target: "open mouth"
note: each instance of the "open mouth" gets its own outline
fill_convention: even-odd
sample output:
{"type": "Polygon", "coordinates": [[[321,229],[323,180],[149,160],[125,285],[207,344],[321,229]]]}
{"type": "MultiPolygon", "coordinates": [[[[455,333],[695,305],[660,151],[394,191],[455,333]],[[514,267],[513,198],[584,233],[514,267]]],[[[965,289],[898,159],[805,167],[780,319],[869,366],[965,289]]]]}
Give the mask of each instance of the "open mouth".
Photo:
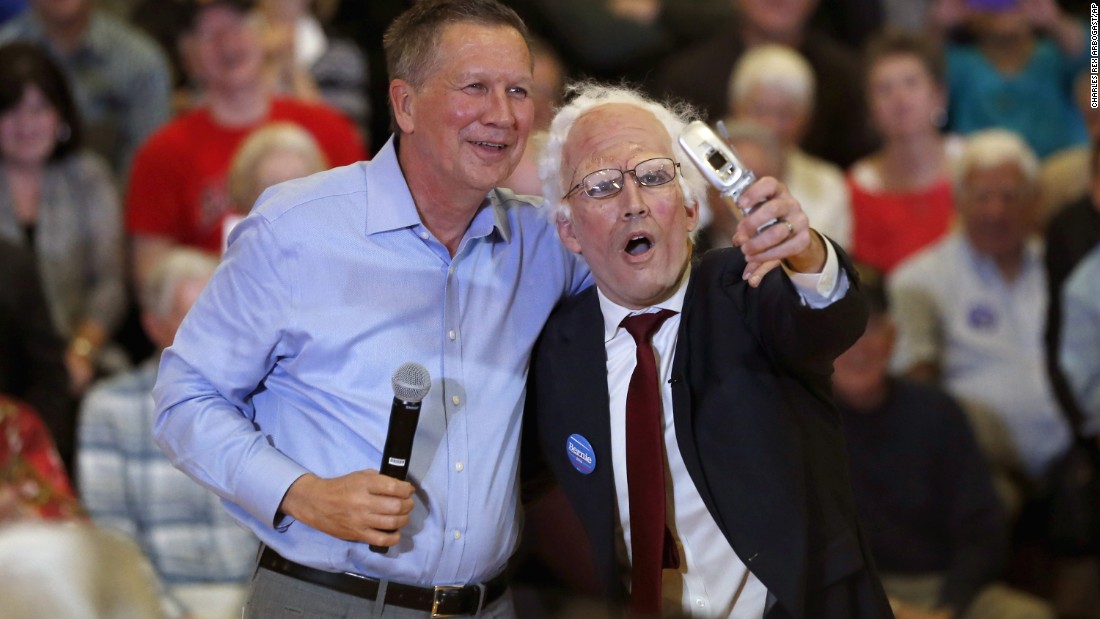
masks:
{"type": "Polygon", "coordinates": [[[625,246],[624,251],[631,256],[639,256],[647,252],[652,248],[653,244],[652,240],[646,234],[636,234],[629,239],[625,246]]]}

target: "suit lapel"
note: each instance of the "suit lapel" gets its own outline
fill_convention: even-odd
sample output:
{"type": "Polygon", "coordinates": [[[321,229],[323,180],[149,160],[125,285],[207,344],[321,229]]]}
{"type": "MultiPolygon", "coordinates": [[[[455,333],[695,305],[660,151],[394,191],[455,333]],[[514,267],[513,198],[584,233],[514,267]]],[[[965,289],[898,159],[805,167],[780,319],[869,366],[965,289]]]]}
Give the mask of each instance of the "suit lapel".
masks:
{"type": "Polygon", "coordinates": [[[611,468],[611,447],[609,401],[607,382],[606,349],[604,344],[603,319],[593,286],[570,317],[569,324],[561,330],[560,355],[555,358],[555,364],[560,364],[556,371],[563,377],[559,388],[564,391],[561,399],[570,404],[560,411],[565,429],[570,433],[582,434],[592,445],[598,457],[596,474],[606,474],[608,483],[612,483],[611,468]]]}
{"type": "Polygon", "coordinates": [[[689,385],[687,381],[690,337],[688,328],[694,303],[694,294],[697,283],[696,268],[691,275],[684,299],[670,381],[672,391],[674,424],[676,429],[677,444],[690,475],[707,508],[718,523],[722,522],[704,475],[694,434],[694,416],[689,385]]]}
{"type": "Polygon", "coordinates": [[[546,359],[552,361],[552,381],[555,391],[546,398],[555,403],[550,410],[541,411],[539,415],[554,415],[540,424],[552,430],[547,436],[551,442],[543,447],[547,457],[555,460],[561,482],[572,496],[573,503],[589,535],[597,571],[608,593],[618,600],[624,593],[619,580],[615,542],[616,516],[606,359],[603,330],[603,320],[594,286],[580,295],[575,305],[561,315],[561,326],[550,345],[552,352],[546,359]],[[564,462],[568,457],[566,446],[568,438],[575,433],[590,442],[595,459],[595,468],[587,476],[564,462]]]}

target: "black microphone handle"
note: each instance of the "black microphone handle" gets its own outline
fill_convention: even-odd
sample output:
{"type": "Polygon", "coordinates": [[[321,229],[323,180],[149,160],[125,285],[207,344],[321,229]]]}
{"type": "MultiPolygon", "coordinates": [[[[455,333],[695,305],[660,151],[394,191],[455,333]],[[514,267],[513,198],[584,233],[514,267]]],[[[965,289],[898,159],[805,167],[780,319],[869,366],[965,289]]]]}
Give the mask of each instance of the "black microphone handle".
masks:
{"type": "MultiPolygon", "coordinates": [[[[413,402],[405,401],[395,398],[392,405],[386,441],[384,446],[379,473],[404,481],[407,477],[415,433],[418,422],[421,406],[421,402],[413,402]]],[[[369,549],[374,552],[384,554],[388,551],[388,547],[370,544],[369,549]]]]}

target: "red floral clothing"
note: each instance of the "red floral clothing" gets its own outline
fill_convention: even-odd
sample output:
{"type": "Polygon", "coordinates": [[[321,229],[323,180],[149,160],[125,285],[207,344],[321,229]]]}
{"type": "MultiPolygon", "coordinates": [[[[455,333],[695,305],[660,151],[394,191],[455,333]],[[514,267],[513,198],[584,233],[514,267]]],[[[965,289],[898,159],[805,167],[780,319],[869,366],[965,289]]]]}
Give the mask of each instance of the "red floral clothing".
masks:
{"type": "Polygon", "coordinates": [[[47,429],[34,411],[23,403],[0,395],[0,521],[32,518],[59,519],[83,517],[84,512],[75,495],[56,449],[47,429]]]}

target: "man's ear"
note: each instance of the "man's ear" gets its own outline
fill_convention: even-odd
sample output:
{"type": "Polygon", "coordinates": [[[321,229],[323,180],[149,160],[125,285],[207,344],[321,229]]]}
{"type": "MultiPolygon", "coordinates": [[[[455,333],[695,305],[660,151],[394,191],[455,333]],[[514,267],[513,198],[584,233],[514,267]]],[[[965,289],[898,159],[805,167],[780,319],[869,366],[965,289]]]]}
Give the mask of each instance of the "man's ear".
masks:
{"type": "Polygon", "coordinates": [[[581,247],[576,237],[572,222],[569,218],[564,215],[558,215],[557,222],[558,233],[561,240],[565,247],[577,254],[582,254],[581,247]]]}
{"type": "Polygon", "coordinates": [[[685,208],[687,212],[687,231],[690,232],[695,230],[699,223],[700,212],[699,214],[700,204],[698,201],[685,201],[685,208]]]}
{"type": "Polygon", "coordinates": [[[409,83],[402,79],[395,79],[390,82],[388,94],[395,121],[403,133],[412,133],[416,127],[413,119],[413,110],[415,102],[415,91],[409,83]]]}

